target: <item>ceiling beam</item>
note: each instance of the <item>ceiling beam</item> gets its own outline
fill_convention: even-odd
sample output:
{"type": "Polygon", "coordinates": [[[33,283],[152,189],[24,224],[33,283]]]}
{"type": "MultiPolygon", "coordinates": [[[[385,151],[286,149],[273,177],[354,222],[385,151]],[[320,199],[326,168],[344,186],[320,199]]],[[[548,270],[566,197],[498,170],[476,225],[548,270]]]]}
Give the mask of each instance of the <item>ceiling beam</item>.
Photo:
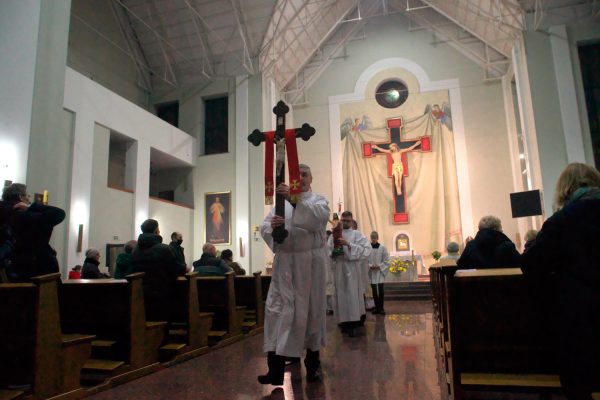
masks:
{"type": "Polygon", "coordinates": [[[148,92],[152,91],[152,71],[145,56],[144,52],[134,31],[131,26],[131,22],[125,10],[119,5],[113,1],[110,1],[109,4],[112,12],[117,21],[124,40],[129,50],[130,55],[134,61],[138,73],[138,77],[144,87],[148,92]]]}

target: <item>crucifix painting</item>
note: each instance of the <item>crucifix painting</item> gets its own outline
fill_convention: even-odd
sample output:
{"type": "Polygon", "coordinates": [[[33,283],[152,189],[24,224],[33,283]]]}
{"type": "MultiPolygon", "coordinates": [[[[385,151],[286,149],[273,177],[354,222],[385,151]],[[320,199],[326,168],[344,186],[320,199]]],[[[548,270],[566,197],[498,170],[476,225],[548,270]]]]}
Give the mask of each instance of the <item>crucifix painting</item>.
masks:
{"type": "MultiPolygon", "coordinates": [[[[333,122],[339,123],[339,131],[332,131],[332,135],[339,135],[339,153],[341,174],[335,175],[332,184],[337,190],[333,201],[343,203],[343,210],[351,210],[362,232],[378,231],[381,242],[389,249],[395,249],[397,236],[404,233],[410,237],[410,248],[425,259],[435,250],[443,250],[450,241],[462,242],[460,202],[455,147],[455,132],[457,125],[453,124],[449,90],[425,90],[417,84],[418,78],[399,67],[375,73],[369,80],[365,87],[362,101],[350,97],[339,105],[339,113],[333,122]],[[381,89],[392,81],[402,83],[396,88],[381,89]],[[400,93],[404,101],[391,95],[400,93]],[[385,101],[379,101],[383,95],[385,101]]],[[[470,171],[459,171],[466,175],[470,171]]]]}
{"type": "Polygon", "coordinates": [[[387,119],[387,127],[389,134],[389,141],[383,142],[366,142],[362,144],[362,149],[363,157],[368,158],[383,155],[387,155],[387,175],[392,181],[391,189],[394,208],[392,218],[393,224],[398,224],[409,223],[409,214],[407,208],[405,184],[409,173],[407,161],[407,156],[413,152],[431,152],[431,142],[429,136],[424,136],[414,139],[402,139],[402,119],[398,118],[387,119]]]}

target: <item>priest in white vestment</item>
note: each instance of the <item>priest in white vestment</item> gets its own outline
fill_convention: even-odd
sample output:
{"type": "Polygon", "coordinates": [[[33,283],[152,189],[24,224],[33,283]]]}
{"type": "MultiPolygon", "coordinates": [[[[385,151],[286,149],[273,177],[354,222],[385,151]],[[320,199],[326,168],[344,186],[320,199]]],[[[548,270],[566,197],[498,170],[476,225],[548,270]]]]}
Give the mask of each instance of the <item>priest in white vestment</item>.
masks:
{"type": "MultiPolygon", "coordinates": [[[[356,327],[360,325],[362,315],[366,314],[364,298],[364,282],[362,269],[371,252],[371,247],[368,239],[357,230],[352,230],[352,213],[346,210],[342,215],[341,221],[343,228],[341,243],[343,250],[343,254],[336,257],[332,262],[335,286],[334,305],[334,314],[344,333],[346,333],[351,337],[355,336],[356,327]]],[[[330,237],[328,243],[329,255],[333,249],[333,238],[330,237]]]]}
{"type": "Polygon", "coordinates": [[[384,306],[384,284],[385,278],[389,269],[390,259],[389,254],[385,246],[378,241],[379,237],[378,232],[374,231],[370,234],[371,244],[371,253],[369,259],[369,277],[376,309],[373,310],[373,314],[385,315],[384,306]]]}
{"type": "MultiPolygon", "coordinates": [[[[304,362],[307,370],[307,381],[318,380],[319,350],[325,344],[325,290],[327,254],[326,243],[326,225],[330,212],[328,202],[323,196],[311,192],[312,175],[309,167],[301,163],[300,168],[302,193],[295,207],[287,201],[285,205],[285,219],[274,214],[273,209],[266,218],[261,227],[262,237],[275,254],[272,279],[265,307],[264,342],[264,350],[267,354],[268,374],[257,377],[261,384],[283,385],[285,357],[301,357],[305,348],[307,352],[304,362]],[[287,237],[282,244],[275,243],[272,237],[273,229],[283,224],[288,232],[287,237]]],[[[277,192],[289,198],[289,186],[282,184],[277,187],[277,192]]]]}

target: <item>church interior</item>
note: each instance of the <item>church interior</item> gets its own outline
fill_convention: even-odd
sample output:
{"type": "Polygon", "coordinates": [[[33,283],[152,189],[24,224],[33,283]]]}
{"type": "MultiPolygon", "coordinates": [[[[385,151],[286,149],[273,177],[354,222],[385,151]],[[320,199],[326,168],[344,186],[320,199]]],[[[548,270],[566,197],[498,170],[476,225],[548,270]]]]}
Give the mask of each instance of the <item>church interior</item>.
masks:
{"type": "MultiPolygon", "coordinates": [[[[22,315],[36,315],[25,328],[6,329],[0,347],[18,349],[15,339],[25,329],[36,331],[16,342],[35,350],[21,372],[0,365],[0,399],[155,398],[248,399],[563,399],[557,363],[547,360],[546,345],[532,340],[537,329],[520,269],[512,268],[491,277],[439,264],[451,241],[463,249],[478,232],[479,219],[492,214],[501,221],[501,230],[522,253],[530,230],[539,230],[555,210],[554,197],[557,179],[570,162],[600,167],[600,0],[1,0],[0,15],[0,183],[24,183],[33,199],[65,210],[65,220],[53,228],[50,244],[56,252],[60,277],[32,277],[28,294],[16,293],[16,284],[0,283],[0,302],[19,306],[22,315]],[[284,120],[287,130],[309,124],[316,132],[307,140],[296,140],[299,163],[311,166],[312,191],[326,197],[331,213],[350,211],[365,238],[374,230],[399,267],[385,277],[387,316],[369,314],[357,338],[342,337],[336,328],[335,315],[327,315],[327,342],[322,351],[320,383],[303,382],[300,363],[287,368],[283,387],[262,386],[255,381],[266,365],[262,345],[264,305],[277,259],[261,237],[260,227],[273,205],[269,203],[265,144],[253,145],[247,137],[254,131],[271,132],[278,128],[274,107],[282,100],[289,108],[284,120]],[[67,284],[70,270],[85,260],[87,248],[100,250],[100,271],[110,276],[127,242],[137,238],[146,219],[157,220],[165,244],[173,231],[182,235],[188,267],[202,256],[206,243],[221,252],[229,248],[248,276],[208,280],[188,274],[177,282],[178,322],[147,322],[144,315],[142,280],[139,276],[88,287],[67,284]],[[118,340],[99,340],[103,335],[72,328],[82,324],[120,331],[118,340]],[[472,332],[505,338],[486,343],[472,332]],[[113,320],[98,324],[90,315],[113,320]],[[217,317],[215,301],[226,317],[217,317]],[[127,354],[122,361],[110,352],[127,354]],[[62,303],[90,305],[70,308],[62,303]]],[[[0,326],[21,316],[0,312],[0,326]]]]}

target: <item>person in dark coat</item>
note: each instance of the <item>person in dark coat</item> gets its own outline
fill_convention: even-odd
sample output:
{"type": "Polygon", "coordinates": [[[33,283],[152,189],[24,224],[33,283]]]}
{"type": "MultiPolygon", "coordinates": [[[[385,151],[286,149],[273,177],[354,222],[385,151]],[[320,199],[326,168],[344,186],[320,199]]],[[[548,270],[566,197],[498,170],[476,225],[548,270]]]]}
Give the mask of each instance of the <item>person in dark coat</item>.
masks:
{"type": "Polygon", "coordinates": [[[228,272],[233,272],[233,269],[228,266],[223,259],[216,256],[217,251],[215,246],[209,243],[203,244],[203,253],[200,259],[193,263],[194,271],[198,273],[199,276],[221,276],[228,272]]]}
{"type": "Polygon", "coordinates": [[[221,259],[223,259],[230,268],[234,271],[236,276],[242,276],[246,275],[246,273],[245,269],[243,269],[239,263],[233,261],[233,253],[230,249],[226,249],[222,251],[221,255],[221,259]]]}
{"type": "Polygon", "coordinates": [[[458,268],[463,269],[501,268],[504,267],[519,267],[520,256],[514,244],[502,231],[501,221],[497,217],[489,215],[480,219],[478,226],[478,232],[474,238],[468,242],[463,252],[457,262],[458,268]]]}
{"type": "Polygon", "coordinates": [[[523,254],[521,268],[526,278],[530,282],[541,310],[553,324],[552,328],[557,334],[561,385],[568,399],[592,399],[591,392],[600,392],[600,265],[598,261],[598,246],[600,242],[600,173],[594,168],[584,164],[574,163],[568,165],[558,179],[554,201],[556,212],[546,220],[538,234],[523,254]]]}
{"type": "Polygon", "coordinates": [[[181,246],[183,242],[183,237],[181,233],[177,232],[173,232],[171,235],[171,242],[169,245],[173,252],[177,260],[180,269],[182,268],[187,271],[187,265],[185,259],[184,250],[185,249],[181,246]]]}
{"type": "Polygon", "coordinates": [[[131,240],[126,243],[124,247],[124,253],[118,254],[115,264],[115,270],[112,276],[116,279],[124,279],[125,277],[133,272],[132,258],[132,254],[137,245],[137,241],[131,240]]]}
{"type": "Polygon", "coordinates": [[[11,256],[10,272],[15,281],[26,282],[32,277],[46,274],[59,272],[59,266],[55,251],[49,244],[53,228],[65,219],[65,211],[59,208],[35,203],[31,204],[25,185],[14,182],[3,190],[2,198],[4,204],[2,209],[12,208],[9,221],[15,241],[15,246],[11,256]]]}
{"type": "Polygon", "coordinates": [[[133,272],[145,272],[143,281],[146,316],[147,321],[169,321],[171,312],[171,300],[178,275],[185,275],[185,270],[180,267],[170,247],[162,242],[158,222],[153,219],[147,219],[141,226],[142,233],[138,238],[137,248],[134,250],[132,258],[133,272]]]}
{"type": "Polygon", "coordinates": [[[100,262],[100,251],[94,248],[91,248],[86,251],[85,255],[86,257],[82,268],[81,277],[83,279],[101,279],[108,278],[108,276],[102,273],[99,268],[100,262]]]}

